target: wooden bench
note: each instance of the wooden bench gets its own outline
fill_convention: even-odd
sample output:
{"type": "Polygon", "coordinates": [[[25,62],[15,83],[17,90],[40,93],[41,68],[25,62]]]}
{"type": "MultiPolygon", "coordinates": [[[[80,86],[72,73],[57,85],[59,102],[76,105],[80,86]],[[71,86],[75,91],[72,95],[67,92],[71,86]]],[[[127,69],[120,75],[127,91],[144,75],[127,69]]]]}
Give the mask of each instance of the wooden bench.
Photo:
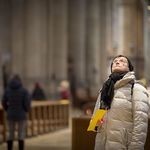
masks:
{"type": "Polygon", "coordinates": [[[0,106],[0,143],[3,143],[1,142],[6,141],[6,118],[5,120],[6,116],[5,118],[5,112],[3,110],[1,104],[0,106]]]}
{"type": "MultiPolygon", "coordinates": [[[[26,137],[30,137],[46,133],[57,130],[58,129],[68,127],[69,123],[69,101],[67,100],[61,100],[57,101],[32,101],[31,111],[28,114],[27,124],[26,137]]],[[[2,108],[1,104],[0,107],[0,143],[4,142],[6,141],[7,129],[6,113],[5,112],[2,108]]]]}
{"type": "Polygon", "coordinates": [[[78,117],[76,118],[72,118],[72,150],[94,150],[95,136],[97,135],[93,132],[87,132],[87,129],[89,124],[90,118],[86,117],[78,117]]]}

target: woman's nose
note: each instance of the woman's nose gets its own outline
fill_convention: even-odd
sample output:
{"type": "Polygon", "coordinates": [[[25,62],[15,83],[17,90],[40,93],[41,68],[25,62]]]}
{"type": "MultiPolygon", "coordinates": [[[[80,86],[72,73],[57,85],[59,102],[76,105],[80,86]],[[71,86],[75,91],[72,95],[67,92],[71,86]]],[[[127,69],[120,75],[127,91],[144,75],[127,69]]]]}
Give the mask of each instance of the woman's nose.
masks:
{"type": "Polygon", "coordinates": [[[116,61],[116,64],[119,64],[119,61],[116,61]]]}

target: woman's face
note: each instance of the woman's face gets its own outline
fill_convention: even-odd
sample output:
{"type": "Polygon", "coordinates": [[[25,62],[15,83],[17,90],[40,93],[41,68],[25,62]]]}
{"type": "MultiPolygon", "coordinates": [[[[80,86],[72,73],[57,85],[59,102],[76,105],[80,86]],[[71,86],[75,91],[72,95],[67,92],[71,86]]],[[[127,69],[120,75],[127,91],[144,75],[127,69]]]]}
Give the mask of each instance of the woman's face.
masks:
{"type": "Polygon", "coordinates": [[[128,60],[124,57],[118,57],[114,59],[112,65],[112,72],[120,72],[129,71],[128,62],[128,60]]]}

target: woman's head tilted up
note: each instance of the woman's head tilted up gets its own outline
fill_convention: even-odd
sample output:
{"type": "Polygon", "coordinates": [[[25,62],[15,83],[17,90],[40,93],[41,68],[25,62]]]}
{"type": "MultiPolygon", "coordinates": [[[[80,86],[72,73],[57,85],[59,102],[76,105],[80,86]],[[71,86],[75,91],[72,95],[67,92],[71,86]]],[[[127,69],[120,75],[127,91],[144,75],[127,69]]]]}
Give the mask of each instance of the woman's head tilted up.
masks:
{"type": "Polygon", "coordinates": [[[119,55],[115,57],[114,58],[111,64],[111,70],[112,74],[114,72],[124,72],[133,71],[134,69],[133,64],[132,66],[131,62],[128,57],[127,57],[123,55],[119,55]]]}

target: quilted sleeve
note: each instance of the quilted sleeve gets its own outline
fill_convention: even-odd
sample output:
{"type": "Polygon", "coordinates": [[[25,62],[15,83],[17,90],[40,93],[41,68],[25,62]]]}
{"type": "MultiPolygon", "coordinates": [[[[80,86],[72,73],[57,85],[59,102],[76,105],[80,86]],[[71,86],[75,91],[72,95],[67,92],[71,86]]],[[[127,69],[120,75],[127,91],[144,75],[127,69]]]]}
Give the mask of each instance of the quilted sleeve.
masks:
{"type": "Polygon", "coordinates": [[[130,144],[129,142],[128,150],[144,150],[144,146],[146,139],[147,134],[148,120],[148,114],[149,108],[148,95],[147,91],[143,86],[135,84],[133,92],[132,106],[133,112],[133,129],[132,136],[130,144]]]}

